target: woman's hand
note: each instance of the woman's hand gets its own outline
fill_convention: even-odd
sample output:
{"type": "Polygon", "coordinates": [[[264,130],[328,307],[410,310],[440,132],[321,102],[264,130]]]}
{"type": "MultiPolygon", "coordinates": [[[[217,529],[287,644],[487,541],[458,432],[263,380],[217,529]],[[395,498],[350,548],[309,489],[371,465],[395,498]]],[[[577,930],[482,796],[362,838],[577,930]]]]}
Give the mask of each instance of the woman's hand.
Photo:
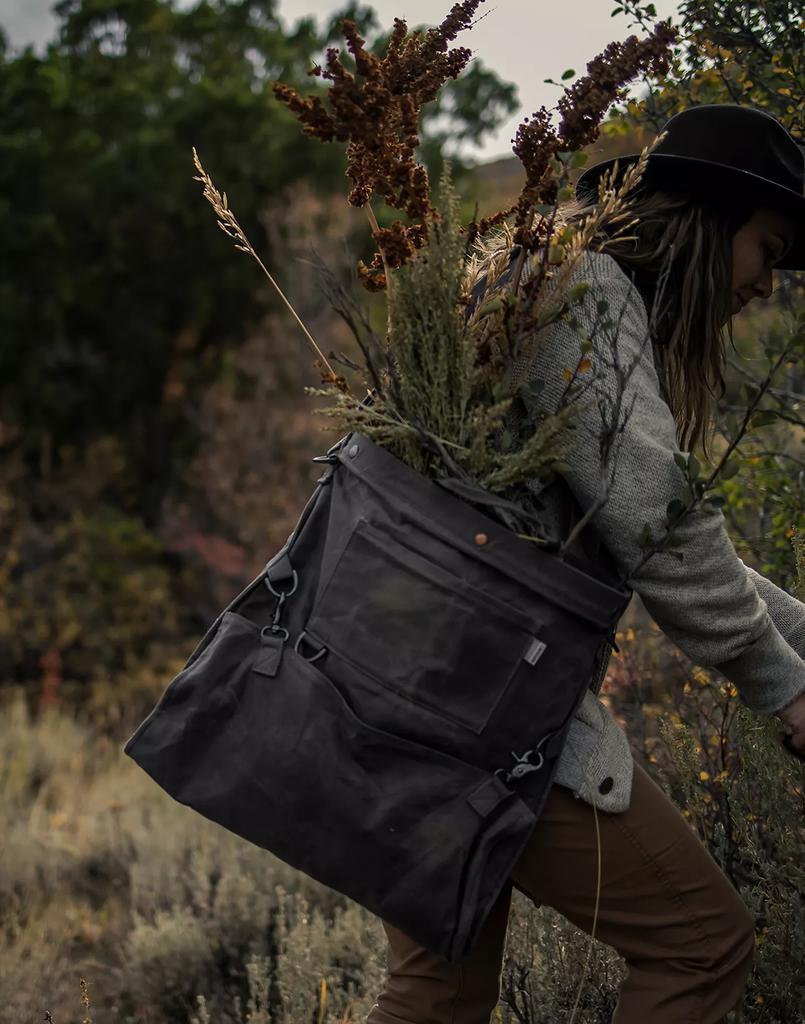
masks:
{"type": "Polygon", "coordinates": [[[788,705],[776,713],[788,727],[787,734],[783,739],[783,743],[790,752],[805,761],[805,692],[796,698],[788,705]]]}

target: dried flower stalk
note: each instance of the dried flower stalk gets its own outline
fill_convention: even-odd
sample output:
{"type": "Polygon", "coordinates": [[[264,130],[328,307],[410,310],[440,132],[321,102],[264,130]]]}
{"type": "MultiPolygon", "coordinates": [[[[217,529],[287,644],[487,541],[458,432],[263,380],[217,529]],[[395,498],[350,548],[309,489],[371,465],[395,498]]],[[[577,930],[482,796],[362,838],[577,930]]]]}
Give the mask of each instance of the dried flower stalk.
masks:
{"type": "Polygon", "coordinates": [[[348,383],[343,376],[337,375],[297,313],[252,246],[234,214],[228,206],[226,192],[220,193],[203,167],[194,146],[193,159],[199,174],[194,179],[202,182],[204,186],[203,196],[209,201],[218,217],[218,226],[230,237],[236,240],[235,248],[251,255],[257,262],[301,328],[319,357],[314,365],[323,371],[326,366],[327,373],[322,376],[322,381],[332,383],[341,390],[348,390],[348,383]]]}

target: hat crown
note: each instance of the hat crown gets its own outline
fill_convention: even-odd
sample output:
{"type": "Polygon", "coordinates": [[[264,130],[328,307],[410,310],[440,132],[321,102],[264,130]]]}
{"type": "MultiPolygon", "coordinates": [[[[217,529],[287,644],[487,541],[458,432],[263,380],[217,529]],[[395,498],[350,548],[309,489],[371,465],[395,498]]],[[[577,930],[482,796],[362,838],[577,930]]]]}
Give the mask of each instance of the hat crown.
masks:
{"type": "Polygon", "coordinates": [[[732,104],[701,104],[679,112],[667,122],[661,131],[667,132],[666,138],[655,148],[654,153],[705,161],[761,177],[801,195],[805,194],[805,155],[795,140],[773,116],[756,108],[732,104]]]}
{"type": "MultiPolygon", "coordinates": [[[[770,113],[755,107],[726,103],[696,105],[679,112],[670,118],[659,132],[666,136],[648,155],[638,192],[658,188],[685,195],[693,201],[723,208],[725,204],[742,209],[772,208],[786,216],[794,227],[795,237],[787,255],[777,263],[778,268],[805,270],[805,149],[770,113]]],[[[642,154],[635,153],[604,160],[584,170],[576,182],[576,198],[596,202],[599,179],[617,163],[619,169],[614,181],[619,184],[626,168],[638,162],[642,154]]]]}

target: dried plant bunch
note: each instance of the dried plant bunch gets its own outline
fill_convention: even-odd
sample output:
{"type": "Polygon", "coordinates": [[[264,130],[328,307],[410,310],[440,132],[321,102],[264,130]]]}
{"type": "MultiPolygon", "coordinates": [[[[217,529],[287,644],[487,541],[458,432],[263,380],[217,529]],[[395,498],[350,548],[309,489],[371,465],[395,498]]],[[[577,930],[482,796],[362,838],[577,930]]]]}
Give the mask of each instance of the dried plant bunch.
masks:
{"type": "MultiPolygon", "coordinates": [[[[462,29],[470,27],[481,0],[467,0],[454,6],[439,27],[407,36],[407,23],[397,18],[383,58],[368,53],[353,21],[342,21],[348,50],[355,62],[355,74],[346,69],[338,49],[328,48],[325,69],[316,66],[310,73],[333,83],[324,100],[318,96],[303,98],[290,86],[274,82],[274,92],[300,120],[305,133],[322,140],[347,142],[348,174],[354,184],[347,201],[358,207],[366,206],[374,193],[393,208],[404,211],[411,223],[396,222],[389,228],[375,228],[374,236],[379,248],[368,267],[361,263],[358,272],[367,289],[382,290],[389,270],[403,265],[427,240],[427,222],[439,216],[430,199],[427,169],[415,160],[422,104],[435,98],[448,77],[457,78],[473,54],[465,46],[450,50],[447,45],[462,29]]],[[[559,192],[557,155],[571,156],[597,139],[601,121],[612,102],[626,97],[625,85],[640,73],[664,73],[670,65],[669,48],[679,30],[659,21],[644,41],[633,35],[621,43],[614,42],[586,66],[589,73],[567,90],[556,106],[562,118],[557,132],[544,105],[518,127],[513,149],[525,168],[526,182],[514,206],[468,226],[471,240],[515,214],[516,241],[532,252],[546,240],[540,223],[535,231],[531,226],[535,209],[555,202],[559,192]]]]}
{"type": "MultiPolygon", "coordinates": [[[[640,181],[654,140],[614,189],[617,167],[599,180],[599,200],[588,217],[572,225],[556,224],[557,204],[572,195],[568,171],[584,164],[587,156],[575,149],[594,140],[609,103],[622,96],[623,85],[640,71],[663,69],[676,31],[660,21],[649,39],[614,44],[588,65],[588,72],[559,103],[562,119],[558,133],[551,128],[544,108],[519,128],[514,149],[526,167],[526,183],[515,207],[484,222],[463,226],[448,164],[440,184],[440,206],[431,201],[426,169],[415,162],[421,104],[434,98],[448,77],[456,77],[472,55],[466,48],[449,49],[448,42],[469,25],[482,0],[465,0],[436,28],[408,36],[405,23],[397,18],[383,59],[369,53],[353,22],[342,22],[355,73],[345,67],[336,48],[328,50],[326,68],[312,71],[332,83],[324,103],[318,95],[305,100],[290,88],[275,82],[275,91],[314,138],[347,142],[348,173],[354,183],[348,202],[368,209],[379,248],[371,267],[359,266],[359,276],[369,289],[385,289],[388,317],[386,339],[379,339],[369,327],[369,319],[335,277],[322,268],[323,288],[358,340],[366,364],[361,370],[371,399],[355,397],[312,340],[325,389],[306,388],[306,393],[336,399],[333,405],[315,411],[335,419],[342,430],[361,432],[414,468],[431,477],[448,478],[506,499],[505,524],[541,543],[538,520],[516,500],[529,480],[560,468],[566,454],[567,424],[579,407],[577,400],[513,437],[507,417],[518,395],[511,383],[511,369],[522,357],[535,358],[542,333],[583,299],[586,285],[568,286],[579,258],[595,241],[602,218],[630,227],[627,197],[640,181]],[[373,193],[411,220],[380,231],[370,210],[373,193]],[[481,228],[502,225],[507,243],[491,261],[481,228]],[[521,246],[513,274],[510,257],[513,244],[521,246]],[[512,229],[505,222],[512,212],[516,216],[512,229]]],[[[266,271],[221,195],[204,172],[194,150],[194,160],[221,228],[266,271]]]]}
{"type": "MultiPolygon", "coordinates": [[[[454,478],[519,504],[519,514],[508,517],[519,535],[540,542],[538,517],[523,506],[523,485],[538,476],[549,476],[563,467],[571,439],[566,428],[581,406],[570,388],[564,405],[519,436],[512,436],[507,416],[519,390],[510,384],[510,371],[521,354],[519,333],[513,328],[521,314],[522,296],[512,292],[504,272],[510,268],[512,233],[506,225],[495,247],[477,239],[472,249],[460,222],[458,204],[447,163],[439,189],[443,198],[440,218],[429,225],[429,242],[392,275],[393,287],[388,290],[389,332],[388,363],[364,382],[373,388],[371,405],[335,388],[305,388],[307,394],[335,399],[335,404],[314,411],[337,420],[341,430],[361,432],[427,476],[454,478]],[[483,286],[473,304],[470,296],[479,284],[483,286]]],[[[537,324],[522,350],[528,358],[536,358],[540,334],[583,300],[588,284],[568,285],[582,252],[592,247],[604,219],[629,226],[628,197],[641,180],[650,152],[660,143],[662,135],[647,146],[614,188],[617,166],[598,181],[599,201],[579,226],[562,231],[561,254],[555,241],[527,261],[520,283],[521,294],[538,277],[541,285],[529,298],[528,322],[537,324]]],[[[591,368],[585,353],[591,339],[581,339],[576,372],[591,368]]]]}
{"type": "Polygon", "coordinates": [[[427,217],[439,219],[431,202],[427,169],[414,158],[419,143],[419,118],[423,104],[434,99],[448,78],[457,78],[473,54],[465,47],[449,49],[448,44],[463,29],[471,27],[476,10],[484,0],[467,0],[456,4],[438,27],[408,35],[407,23],[397,17],[383,59],[367,51],[354,22],[348,19],[341,21],[348,49],[355,63],[354,75],[344,65],[338,48],[328,48],[325,69],[318,66],[308,73],[332,82],[324,103],[319,96],[304,98],[294,89],[281,83],[273,83],[274,94],[299,118],[305,133],[323,141],[347,142],[347,174],[354,183],[347,201],[358,208],[366,205],[375,193],[391,207],[403,211],[412,223],[395,222],[389,229],[377,229],[375,237],[380,249],[368,268],[362,262],[358,272],[370,291],[384,288],[386,269],[401,266],[427,239],[427,217]]]}

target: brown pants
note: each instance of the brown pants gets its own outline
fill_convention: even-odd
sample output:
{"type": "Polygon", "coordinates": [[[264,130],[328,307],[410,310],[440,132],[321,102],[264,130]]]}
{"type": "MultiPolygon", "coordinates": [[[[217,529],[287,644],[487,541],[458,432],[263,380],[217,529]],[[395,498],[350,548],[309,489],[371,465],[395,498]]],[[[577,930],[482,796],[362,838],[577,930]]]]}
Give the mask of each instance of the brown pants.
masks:
{"type": "MultiPolygon", "coordinates": [[[[635,762],[631,806],[625,813],[597,812],[601,843],[601,892],[595,937],[614,948],[625,960],[629,971],[620,989],[612,1024],[714,1024],[741,1004],[754,953],[754,921],[732,884],[663,790],[635,762]]],[[[554,784],[536,827],[482,930],[477,945],[463,961],[454,964],[414,943],[402,932],[383,921],[388,938],[388,974],[385,987],[366,1019],[366,1024],[487,1024],[499,998],[502,963],[512,884],[539,905],[549,905],[588,934],[592,929],[597,873],[596,831],[592,808],[563,787],[554,784]]]]}

